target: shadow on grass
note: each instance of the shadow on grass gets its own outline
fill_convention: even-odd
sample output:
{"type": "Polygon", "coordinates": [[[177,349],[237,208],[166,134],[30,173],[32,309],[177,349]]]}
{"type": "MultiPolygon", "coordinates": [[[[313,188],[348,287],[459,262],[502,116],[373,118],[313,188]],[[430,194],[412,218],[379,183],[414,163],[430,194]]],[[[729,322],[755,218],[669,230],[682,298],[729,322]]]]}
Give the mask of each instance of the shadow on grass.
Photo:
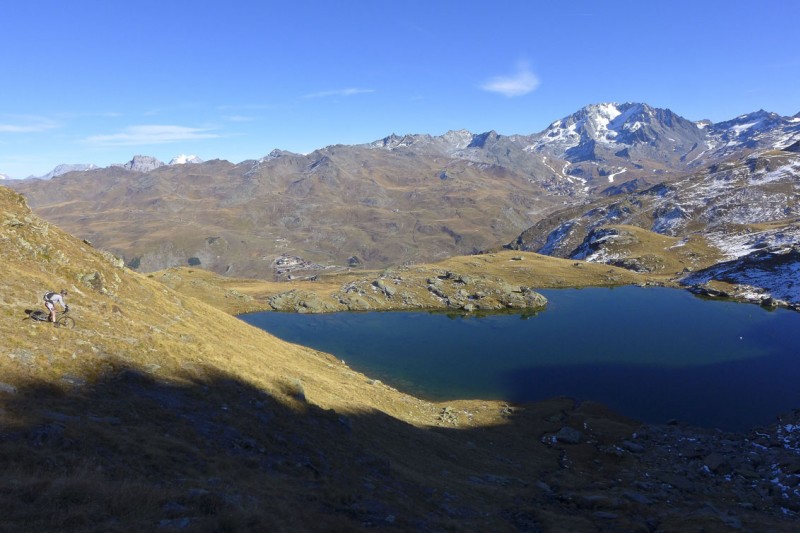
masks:
{"type": "Polygon", "coordinates": [[[714,531],[726,531],[728,515],[742,516],[742,524],[759,524],[773,531],[794,531],[796,523],[771,507],[739,507],[737,498],[754,498],[758,487],[729,489],[734,484],[698,474],[698,465],[674,451],[692,434],[680,430],[663,448],[623,452],[621,447],[638,425],[589,402],[578,405],[564,397],[530,405],[502,407],[506,423],[480,427],[468,421],[482,409],[498,409],[498,404],[467,402],[442,407],[442,427],[416,427],[379,412],[339,413],[307,403],[303,383],[292,379],[268,392],[208,368],[203,368],[170,383],[130,368],[118,368],[116,373],[97,382],[65,388],[37,382],[0,389],[0,531],[475,531],[681,531],[688,524],[714,531]],[[693,476],[686,489],[675,489],[677,472],[693,476]],[[714,511],[697,510],[711,497],[714,511]],[[564,442],[553,439],[568,426],[564,442]]]}
{"type": "Polygon", "coordinates": [[[517,428],[522,448],[500,450],[492,445],[514,431],[512,426],[466,430],[417,428],[380,413],[342,414],[306,403],[295,382],[273,395],[225,375],[206,370],[207,379],[186,379],[178,384],[159,381],[134,369],[124,369],[111,378],[66,390],[44,383],[31,383],[0,394],[0,530],[54,531],[137,531],[181,529],[208,531],[347,531],[368,528],[395,530],[534,530],[532,487],[541,471],[558,469],[557,453],[537,444],[539,427],[517,428]]]}

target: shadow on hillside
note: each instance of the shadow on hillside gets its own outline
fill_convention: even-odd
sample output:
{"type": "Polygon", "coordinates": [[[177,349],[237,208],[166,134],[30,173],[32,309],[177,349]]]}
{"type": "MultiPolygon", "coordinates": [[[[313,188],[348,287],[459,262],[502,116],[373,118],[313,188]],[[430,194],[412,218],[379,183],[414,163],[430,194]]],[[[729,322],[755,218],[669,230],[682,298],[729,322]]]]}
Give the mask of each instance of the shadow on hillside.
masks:
{"type": "Polygon", "coordinates": [[[694,426],[744,433],[754,428],[772,424],[777,416],[800,405],[800,390],[796,387],[800,379],[800,362],[792,353],[784,356],[771,356],[771,364],[763,363],[766,356],[673,368],[669,367],[628,364],[585,365],[579,369],[573,365],[521,368],[505,374],[504,379],[510,401],[527,403],[558,394],[565,394],[579,398],[590,398],[620,412],[626,412],[644,421],[657,424],[676,419],[694,426]]]}
{"type": "Polygon", "coordinates": [[[512,417],[508,425],[468,430],[417,428],[378,412],[344,415],[307,404],[298,393],[291,397],[292,383],[274,396],[223,374],[207,371],[208,379],[187,379],[181,384],[162,382],[130,368],[91,385],[75,379],[69,392],[43,382],[0,390],[0,513],[3,530],[142,531],[156,528],[225,531],[351,530],[365,528],[430,531],[443,530],[535,530],[537,507],[533,498],[542,491],[534,486],[542,473],[559,470],[558,451],[541,444],[541,431],[560,427],[512,417]]]}
{"type": "Polygon", "coordinates": [[[3,382],[0,396],[0,530],[5,531],[421,531],[726,531],[732,515],[746,514],[741,524],[760,524],[773,531],[793,531],[795,523],[771,504],[743,508],[737,502],[762,498],[756,486],[735,485],[697,472],[699,466],[676,449],[696,440],[687,428],[651,451],[625,441],[637,427],[596,404],[557,399],[521,407],[503,406],[504,424],[470,428],[470,411],[477,414],[483,402],[456,403],[441,410],[442,427],[419,428],[379,412],[339,413],[306,403],[301,384],[289,382],[267,392],[214,370],[202,368],[176,382],[165,382],[130,368],[118,368],[115,374],[88,385],[76,377],[64,377],[71,389],[35,382],[15,387],[3,382]]]}

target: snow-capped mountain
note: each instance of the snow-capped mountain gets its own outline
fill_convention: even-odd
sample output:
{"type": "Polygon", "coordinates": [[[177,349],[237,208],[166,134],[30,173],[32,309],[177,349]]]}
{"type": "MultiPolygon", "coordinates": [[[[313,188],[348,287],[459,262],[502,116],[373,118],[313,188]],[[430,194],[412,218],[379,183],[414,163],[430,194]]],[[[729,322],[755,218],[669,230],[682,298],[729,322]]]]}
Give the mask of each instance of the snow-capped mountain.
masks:
{"type": "Polygon", "coordinates": [[[800,140],[800,117],[783,117],[763,110],[716,124],[707,120],[692,122],[667,109],[655,108],[643,103],[601,103],[587,106],[564,118],[554,122],[542,132],[528,137],[527,153],[541,154],[555,178],[584,180],[588,187],[602,191],[604,181],[607,187],[616,189],[620,183],[627,182],[638,188],[679,176],[725,160],[733,156],[742,156],[757,150],[782,149],[800,140]]]}
{"type": "Polygon", "coordinates": [[[603,103],[586,106],[575,113],[553,123],[543,132],[535,136],[528,150],[564,159],[572,163],[589,162],[625,165],[625,160],[637,164],[671,169],[694,168],[725,157],[736,152],[759,149],[781,149],[800,139],[800,117],[783,117],[762,110],[715,124],[707,120],[692,122],[667,109],[654,108],[642,103],[603,103]]]}
{"type": "Polygon", "coordinates": [[[7,175],[0,173],[0,180],[7,180],[11,178],[7,175]]]}
{"type": "Polygon", "coordinates": [[[91,170],[99,168],[97,165],[91,164],[62,164],[57,166],[50,172],[38,178],[39,179],[49,180],[53,178],[70,172],[91,170]]]}
{"type": "Polygon", "coordinates": [[[800,117],[783,117],[775,113],[759,110],[759,111],[739,116],[734,119],[714,124],[708,130],[710,143],[719,158],[744,149],[761,149],[765,148],[782,149],[800,140],[800,117]]]}
{"type": "Polygon", "coordinates": [[[203,163],[202,159],[195,155],[180,154],[169,161],[169,165],[192,164],[196,164],[203,163]]]}
{"type": "Polygon", "coordinates": [[[640,147],[647,147],[670,153],[685,153],[695,144],[703,141],[706,136],[698,125],[666,109],[653,108],[643,103],[602,103],[587,106],[573,114],[551,124],[528,149],[566,159],[572,162],[604,160],[610,156],[632,158],[631,150],[640,147]]]}

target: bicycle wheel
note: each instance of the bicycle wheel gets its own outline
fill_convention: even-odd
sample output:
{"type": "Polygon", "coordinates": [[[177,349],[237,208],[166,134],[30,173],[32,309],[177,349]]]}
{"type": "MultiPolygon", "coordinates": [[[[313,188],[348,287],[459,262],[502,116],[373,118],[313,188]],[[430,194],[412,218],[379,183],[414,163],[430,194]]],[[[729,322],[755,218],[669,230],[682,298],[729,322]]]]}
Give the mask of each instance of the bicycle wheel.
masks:
{"type": "Polygon", "coordinates": [[[63,327],[69,329],[74,328],[75,322],[73,318],[66,316],[62,316],[56,321],[55,326],[58,327],[63,327]]]}

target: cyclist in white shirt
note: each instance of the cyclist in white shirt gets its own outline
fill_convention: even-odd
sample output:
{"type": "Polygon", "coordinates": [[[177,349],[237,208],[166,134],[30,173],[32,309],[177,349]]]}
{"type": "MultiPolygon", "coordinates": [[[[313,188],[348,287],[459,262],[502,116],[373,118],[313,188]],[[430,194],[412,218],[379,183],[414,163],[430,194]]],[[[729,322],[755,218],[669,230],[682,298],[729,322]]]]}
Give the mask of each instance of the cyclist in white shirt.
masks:
{"type": "Polygon", "coordinates": [[[44,295],[44,299],[45,305],[49,312],[49,322],[56,322],[56,304],[60,305],[65,311],[69,309],[65,302],[64,298],[67,296],[67,291],[62,289],[60,293],[53,292],[49,292],[44,295]]]}

